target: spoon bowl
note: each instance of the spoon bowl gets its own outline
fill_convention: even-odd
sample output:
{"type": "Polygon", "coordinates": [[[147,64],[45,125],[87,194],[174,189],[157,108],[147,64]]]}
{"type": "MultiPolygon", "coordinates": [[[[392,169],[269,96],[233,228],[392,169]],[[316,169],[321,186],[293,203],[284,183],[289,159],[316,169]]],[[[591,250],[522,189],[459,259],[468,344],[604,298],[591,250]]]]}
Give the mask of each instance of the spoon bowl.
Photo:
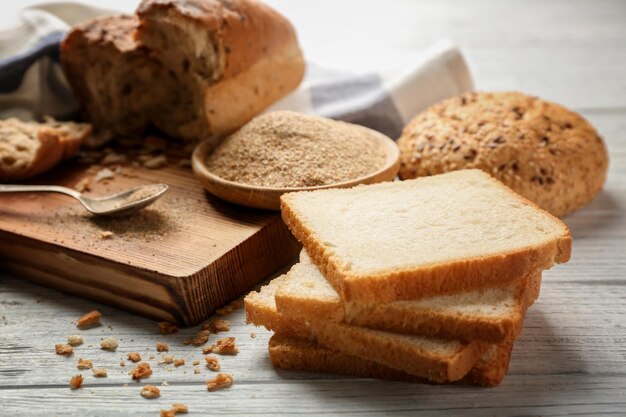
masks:
{"type": "Polygon", "coordinates": [[[96,198],[87,197],[75,190],[64,187],[52,185],[0,185],[0,192],[55,192],[64,194],[76,198],[91,214],[102,216],[117,217],[129,215],[150,205],[164,194],[169,187],[165,184],[151,184],[133,188],[123,192],[108,196],[96,198]]]}

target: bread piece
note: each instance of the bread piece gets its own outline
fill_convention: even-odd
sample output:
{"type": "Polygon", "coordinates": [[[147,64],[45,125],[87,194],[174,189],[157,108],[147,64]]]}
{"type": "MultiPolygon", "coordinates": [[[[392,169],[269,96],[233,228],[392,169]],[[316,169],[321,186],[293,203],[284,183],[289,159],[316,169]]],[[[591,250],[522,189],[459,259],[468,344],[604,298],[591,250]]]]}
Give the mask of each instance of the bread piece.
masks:
{"type": "Polygon", "coordinates": [[[61,45],[61,61],[67,79],[74,93],[82,105],[83,116],[98,129],[106,129],[115,134],[126,135],[141,134],[151,123],[151,115],[164,107],[163,103],[168,103],[171,90],[176,90],[172,79],[158,62],[150,57],[148,50],[140,45],[132,36],[139,22],[136,16],[121,15],[93,19],[75,26],[67,35],[61,45]]]}
{"type": "Polygon", "coordinates": [[[440,175],[398,182],[359,186],[349,189],[335,189],[283,194],[281,198],[282,216],[294,235],[304,246],[314,262],[345,301],[386,302],[411,299],[501,285],[529,274],[569,260],[572,240],[567,226],[480,170],[464,170],[440,175]]]}
{"type": "Polygon", "coordinates": [[[455,381],[463,377],[479,359],[489,346],[479,342],[462,342],[396,334],[336,323],[325,323],[320,320],[314,321],[292,320],[288,318],[286,324],[274,305],[270,301],[284,277],[280,277],[278,282],[273,285],[263,286],[259,294],[250,293],[245,300],[248,321],[264,326],[280,334],[285,328],[290,336],[300,338],[308,332],[311,336],[306,338],[310,340],[316,339],[318,343],[335,350],[368,359],[436,382],[455,381]],[[300,322],[300,330],[296,329],[300,322]]]}
{"type": "MultiPolygon", "coordinates": [[[[371,361],[330,349],[310,341],[304,341],[275,334],[269,341],[269,353],[273,366],[282,369],[315,372],[331,373],[352,376],[411,382],[430,382],[422,378],[399,371],[371,361]]],[[[512,342],[498,347],[494,346],[484,355],[479,362],[461,381],[486,386],[495,386],[502,382],[507,371],[511,352],[512,342]]]]}
{"type": "Polygon", "coordinates": [[[608,156],[605,144],[591,124],[578,114],[557,104],[515,92],[469,93],[442,101],[421,113],[407,125],[398,141],[401,152],[400,178],[405,179],[437,174],[467,168],[479,168],[491,174],[520,194],[557,216],[562,216],[589,203],[602,188],[606,178],[608,166],[608,156]]]}
{"type": "Polygon", "coordinates": [[[517,280],[502,287],[488,288],[450,295],[435,296],[418,300],[399,301],[386,303],[362,303],[356,302],[344,303],[336,292],[313,263],[304,249],[300,256],[300,263],[293,266],[279,285],[275,297],[277,310],[287,317],[299,317],[303,319],[319,318],[326,321],[339,322],[398,333],[462,340],[476,340],[493,343],[498,343],[516,338],[521,329],[526,309],[533,301],[541,280],[541,273],[535,273],[517,280]]]}
{"type": "Polygon", "coordinates": [[[269,330],[288,337],[304,340],[312,340],[314,338],[307,324],[301,320],[295,320],[279,314],[276,307],[275,300],[275,294],[278,287],[288,279],[287,275],[282,275],[270,281],[267,285],[261,287],[259,291],[251,291],[244,299],[244,303],[246,314],[246,321],[257,326],[263,326],[269,330]]]}
{"type": "Polygon", "coordinates": [[[178,89],[172,92],[172,112],[154,115],[153,121],[157,127],[174,137],[197,139],[231,132],[243,125],[271,104],[295,88],[302,79],[304,71],[304,61],[297,42],[295,32],[289,21],[271,8],[260,2],[249,0],[231,0],[227,2],[215,0],[143,0],[137,11],[140,21],[137,37],[170,72],[176,78],[178,89]]]}
{"type": "Polygon", "coordinates": [[[70,122],[57,122],[51,119],[43,123],[21,121],[15,118],[0,121],[0,181],[17,181],[26,179],[47,171],[60,162],[75,155],[83,142],[91,133],[91,126],[87,124],[82,124],[70,122]]]}

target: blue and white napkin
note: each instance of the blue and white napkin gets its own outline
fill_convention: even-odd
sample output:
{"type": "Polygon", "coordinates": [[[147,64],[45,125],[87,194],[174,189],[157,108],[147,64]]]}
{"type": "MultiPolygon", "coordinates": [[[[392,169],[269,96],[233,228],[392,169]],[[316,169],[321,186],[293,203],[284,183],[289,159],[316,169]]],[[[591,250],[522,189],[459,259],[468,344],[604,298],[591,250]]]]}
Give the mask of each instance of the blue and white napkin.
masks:
{"type": "MultiPolygon", "coordinates": [[[[461,52],[450,42],[442,41],[416,55],[412,61],[404,64],[394,71],[362,73],[349,73],[319,66],[312,62],[308,62],[305,80],[297,90],[272,106],[270,110],[291,110],[343,120],[373,128],[395,139],[409,120],[422,110],[440,100],[472,90],[472,79],[461,52]]],[[[76,114],[78,106],[70,91],[59,64],[59,43],[70,26],[94,17],[117,13],[112,11],[76,3],[45,3],[23,10],[16,25],[11,29],[0,31],[0,118],[14,116],[24,119],[38,119],[47,114],[60,119],[70,118],[76,114]]]]}

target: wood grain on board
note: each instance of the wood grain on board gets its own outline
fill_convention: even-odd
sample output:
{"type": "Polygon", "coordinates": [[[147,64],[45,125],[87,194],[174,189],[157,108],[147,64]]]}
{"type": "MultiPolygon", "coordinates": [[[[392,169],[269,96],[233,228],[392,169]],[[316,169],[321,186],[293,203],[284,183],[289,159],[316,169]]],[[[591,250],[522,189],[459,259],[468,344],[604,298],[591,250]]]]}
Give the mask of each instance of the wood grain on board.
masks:
{"type": "MultiPolygon", "coordinates": [[[[287,263],[297,254],[297,244],[276,212],[246,209],[222,201],[208,195],[198,183],[189,169],[171,166],[163,169],[151,170],[127,165],[111,179],[92,183],[90,195],[95,196],[113,193],[137,186],[156,182],[168,184],[170,188],[162,198],[150,207],[132,216],[121,218],[101,218],[90,215],[73,199],[59,194],[0,194],[0,264],[5,271],[68,292],[103,302],[156,319],[192,325],[202,321],[216,309],[247,291],[261,280],[287,263]],[[102,234],[107,230],[113,235],[107,238],[102,234]]],[[[96,170],[77,163],[59,168],[46,178],[46,183],[73,187],[83,177],[93,178],[96,170]]],[[[32,183],[44,180],[35,178],[32,183]]]]}

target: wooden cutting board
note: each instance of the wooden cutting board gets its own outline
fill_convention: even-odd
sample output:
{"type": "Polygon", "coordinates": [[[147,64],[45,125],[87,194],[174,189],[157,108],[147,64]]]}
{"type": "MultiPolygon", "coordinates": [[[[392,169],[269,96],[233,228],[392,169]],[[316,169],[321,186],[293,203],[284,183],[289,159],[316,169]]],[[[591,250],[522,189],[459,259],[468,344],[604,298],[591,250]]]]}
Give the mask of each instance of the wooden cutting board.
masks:
{"type": "MultiPolygon", "coordinates": [[[[297,255],[299,246],[276,212],[249,209],[229,204],[207,194],[194,177],[190,169],[172,165],[162,169],[151,170],[128,165],[112,179],[98,182],[91,181],[91,196],[104,195],[140,185],[158,182],[169,184],[170,188],[162,198],[150,207],[130,217],[116,219],[98,218],[88,214],[77,201],[59,194],[0,194],[0,268],[5,271],[69,293],[75,294],[159,320],[165,320],[188,326],[199,323],[221,306],[245,293],[262,280],[285,265],[297,255]],[[109,239],[102,236],[104,230],[114,233],[109,239]]],[[[93,178],[99,167],[69,163],[46,175],[46,183],[73,187],[84,177],[93,178]]],[[[32,183],[44,183],[41,178],[32,183]]]]}

